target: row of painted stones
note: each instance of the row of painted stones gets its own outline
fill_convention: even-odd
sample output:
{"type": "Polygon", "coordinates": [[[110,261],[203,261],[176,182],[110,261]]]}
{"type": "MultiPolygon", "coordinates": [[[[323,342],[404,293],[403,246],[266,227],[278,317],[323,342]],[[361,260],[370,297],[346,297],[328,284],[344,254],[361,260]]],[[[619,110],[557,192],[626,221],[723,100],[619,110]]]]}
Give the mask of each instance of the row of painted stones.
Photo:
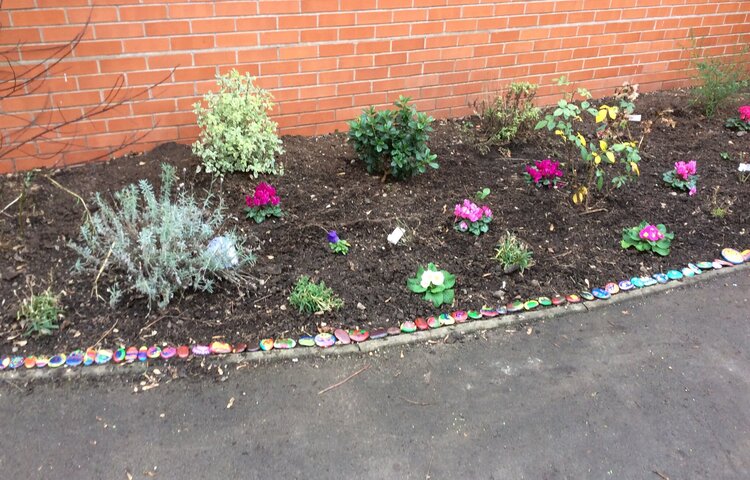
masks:
{"type": "Polygon", "coordinates": [[[216,341],[208,345],[181,346],[122,347],[114,350],[100,349],[75,350],[69,354],[59,354],[51,357],[39,356],[0,356],[0,370],[10,369],[14,370],[23,366],[28,369],[49,367],[54,368],[65,366],[71,367],[106,364],[110,362],[117,364],[140,362],[155,359],[187,358],[191,356],[217,355],[250,351],[269,351],[273,349],[290,349],[298,346],[327,348],[339,344],[357,343],[379,338],[464,323],[472,319],[489,318],[516,312],[533,310],[539,307],[559,306],[568,303],[572,304],[599,299],[607,299],[620,292],[647,287],[698,275],[708,270],[724,268],[750,261],[750,250],[739,251],[725,247],[721,253],[723,258],[708,262],[689,263],[685,268],[647,276],[636,277],[618,282],[610,282],[602,287],[565,296],[541,297],[524,301],[516,300],[508,304],[495,307],[484,307],[477,311],[458,311],[403,322],[400,327],[380,328],[371,331],[335,329],[332,333],[326,332],[313,336],[303,336],[296,341],[292,338],[262,339],[256,347],[241,343],[233,345],[216,341]]]}

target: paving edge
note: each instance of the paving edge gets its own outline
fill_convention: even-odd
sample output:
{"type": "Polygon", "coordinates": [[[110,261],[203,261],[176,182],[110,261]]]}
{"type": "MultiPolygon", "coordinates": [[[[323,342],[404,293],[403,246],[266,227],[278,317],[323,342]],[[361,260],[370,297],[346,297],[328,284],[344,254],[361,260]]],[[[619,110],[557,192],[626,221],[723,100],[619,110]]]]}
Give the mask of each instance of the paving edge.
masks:
{"type": "MultiPolygon", "coordinates": [[[[537,310],[471,321],[435,329],[386,337],[361,343],[333,347],[326,349],[315,347],[297,347],[293,349],[251,352],[202,357],[193,357],[186,362],[204,361],[208,364],[225,365],[235,365],[243,363],[267,363],[309,357],[320,357],[341,356],[373,352],[377,350],[424,342],[430,340],[441,340],[452,332],[469,333],[496,329],[524,323],[532,323],[600,309],[611,305],[644,298],[659,293],[680,288],[735,272],[750,270],[750,262],[736,266],[708,271],[693,277],[620,293],[606,300],[587,301],[577,304],[568,304],[556,307],[541,307],[537,310]]],[[[57,378],[66,379],[103,377],[122,375],[138,375],[163,365],[165,361],[161,360],[153,365],[148,362],[128,364],[93,366],[82,368],[72,368],[21,370],[0,373],[0,379],[11,380],[40,380],[57,378]]]]}

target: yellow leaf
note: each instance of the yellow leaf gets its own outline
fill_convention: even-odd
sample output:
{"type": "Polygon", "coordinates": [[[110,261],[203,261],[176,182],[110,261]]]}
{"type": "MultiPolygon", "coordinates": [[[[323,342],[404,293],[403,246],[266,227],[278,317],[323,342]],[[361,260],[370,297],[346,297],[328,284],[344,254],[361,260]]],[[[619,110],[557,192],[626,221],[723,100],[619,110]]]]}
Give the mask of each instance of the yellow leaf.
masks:
{"type": "Polygon", "coordinates": [[[618,112],[618,107],[613,107],[609,108],[608,106],[608,109],[609,117],[614,120],[615,119],[618,112]]]}
{"type": "Polygon", "coordinates": [[[587,196],[588,190],[585,186],[583,186],[578,188],[572,197],[573,202],[577,205],[583,202],[587,196]]]}
{"type": "Polygon", "coordinates": [[[608,145],[606,141],[602,140],[600,140],[599,143],[600,149],[603,151],[607,151],[608,145]]]}
{"type": "Polygon", "coordinates": [[[597,114],[595,118],[596,123],[599,123],[606,119],[607,113],[606,109],[603,107],[601,107],[597,114]]]}
{"type": "Polygon", "coordinates": [[[601,158],[599,154],[597,153],[593,153],[594,159],[594,161],[595,165],[599,165],[601,162],[601,158]]]}
{"type": "Polygon", "coordinates": [[[613,152],[607,150],[606,155],[609,161],[609,163],[615,163],[615,157],[613,152]]]}
{"type": "Polygon", "coordinates": [[[576,133],[576,134],[582,145],[585,147],[587,146],[587,143],[584,136],[579,132],[576,133]]]}
{"type": "Polygon", "coordinates": [[[640,175],[639,167],[638,166],[636,162],[631,161],[630,163],[632,171],[638,176],[640,175]]]}

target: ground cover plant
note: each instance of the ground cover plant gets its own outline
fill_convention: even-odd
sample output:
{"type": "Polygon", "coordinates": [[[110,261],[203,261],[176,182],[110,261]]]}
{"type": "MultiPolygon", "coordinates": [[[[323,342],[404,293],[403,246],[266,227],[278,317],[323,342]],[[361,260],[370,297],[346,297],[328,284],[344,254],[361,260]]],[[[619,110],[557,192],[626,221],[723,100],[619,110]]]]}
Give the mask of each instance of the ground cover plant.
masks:
{"type": "MultiPolygon", "coordinates": [[[[578,187],[564,151],[571,145],[547,130],[536,131],[528,142],[512,146],[510,159],[493,150],[484,156],[464,139],[463,120],[433,122],[428,146],[440,161],[440,169],[399,181],[384,182],[367,173],[345,132],[314,138],[284,137],[285,152],[276,159],[285,165],[285,175],[252,180],[246,173],[226,174],[221,182],[195,169],[202,163],[189,146],[167,143],[146,154],[67,170],[36,173],[24,204],[24,232],[17,230],[17,203],[8,208],[0,225],[0,296],[7,301],[0,308],[0,354],[16,346],[20,352],[47,353],[93,345],[106,333],[106,345],[225,341],[250,343],[263,338],[312,334],[340,326],[351,329],[396,326],[402,321],[449,310],[475,308],[543,295],[565,294],[642,274],[659,272],[698,260],[713,260],[722,246],[748,247],[750,189],[738,174],[743,152],[750,151],[749,138],[724,127],[724,121],[750,98],[735,98],[708,120],[689,108],[689,92],[664,92],[639,96],[635,112],[642,115],[642,122],[629,122],[630,137],[639,143],[641,177],[637,181],[599,195],[595,192],[588,212],[570,198],[578,187]],[[126,268],[115,268],[114,251],[105,262],[111,242],[105,242],[85,275],[70,274],[78,255],[67,246],[71,240],[81,244],[80,227],[88,218],[82,201],[57,187],[51,180],[81,196],[93,217],[102,210],[92,198],[99,191],[109,207],[118,206],[111,193],[146,179],[158,193],[162,185],[160,163],[172,164],[178,177],[171,189],[191,193],[200,207],[208,192],[213,192],[212,208],[224,200],[223,228],[198,244],[207,251],[212,240],[234,229],[237,242],[252,246],[257,259],[239,288],[217,279],[210,294],[192,288],[180,289],[162,310],[139,291],[125,289],[126,268]],[[45,278],[52,292],[66,291],[59,301],[66,314],[52,335],[30,336],[25,346],[19,345],[25,331],[16,315],[27,277],[45,278]],[[710,194],[691,197],[666,187],[661,177],[676,161],[696,160],[700,173],[699,190],[711,193],[720,185],[717,206],[731,198],[731,214],[715,218],[710,194]],[[454,303],[437,306],[410,290],[406,282],[430,262],[455,276],[454,303]],[[643,219],[664,224],[675,235],[667,257],[621,247],[622,229],[636,227],[643,219]],[[288,300],[301,275],[324,283],[344,305],[320,315],[301,313],[288,300]],[[285,215],[259,224],[245,218],[246,197],[262,179],[276,188],[285,215]],[[452,208],[464,199],[491,208],[493,219],[488,232],[478,236],[456,232],[452,208]],[[495,252],[509,230],[533,255],[534,264],[523,272],[506,273],[495,252]],[[557,162],[564,175],[555,188],[538,188],[525,182],[525,168],[547,158],[557,162]],[[327,235],[332,230],[352,245],[346,256],[333,253],[327,235]],[[119,279],[121,294],[115,310],[109,307],[107,287],[119,279]],[[395,245],[386,239],[398,227],[406,232],[395,245]],[[720,153],[726,151],[731,161],[721,159],[720,153]]],[[[23,191],[23,175],[0,179],[0,205],[10,204],[23,191]]],[[[222,253],[220,266],[232,265],[231,243],[218,239],[210,250],[222,253]]],[[[596,140],[596,118],[587,113],[586,125],[579,125],[587,141],[596,140]]],[[[618,98],[596,99],[598,105],[619,106],[618,98]]]]}
{"type": "Polygon", "coordinates": [[[333,290],[325,285],[325,281],[315,282],[309,276],[303,275],[296,282],[289,297],[289,303],[301,313],[309,314],[329,312],[340,309],[343,305],[342,300],[336,296],[333,290]]]}
{"type": "Polygon", "coordinates": [[[29,287],[30,292],[28,296],[21,299],[20,307],[17,312],[17,319],[24,330],[24,336],[37,335],[52,335],[54,330],[59,329],[58,321],[62,311],[60,304],[60,295],[53,294],[50,288],[38,294],[33,294],[33,289],[29,287]]]}

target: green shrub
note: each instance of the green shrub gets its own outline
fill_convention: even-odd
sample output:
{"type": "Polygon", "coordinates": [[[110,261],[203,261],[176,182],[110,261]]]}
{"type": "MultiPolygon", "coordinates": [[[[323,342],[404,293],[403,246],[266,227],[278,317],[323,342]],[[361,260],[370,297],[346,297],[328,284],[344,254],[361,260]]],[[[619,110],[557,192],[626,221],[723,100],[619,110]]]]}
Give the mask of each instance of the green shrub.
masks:
{"type": "Polygon", "coordinates": [[[748,50],[746,47],[738,59],[722,59],[718,57],[707,57],[704,52],[698,45],[697,39],[693,38],[692,45],[691,64],[695,68],[694,81],[696,85],[691,91],[691,104],[698,106],[708,118],[712,117],[718,110],[732,96],[748,85],[748,72],[746,66],[740,63],[739,59],[747,55],[748,50]]]}
{"type": "Polygon", "coordinates": [[[493,147],[507,152],[507,146],[515,141],[522,140],[533,132],[536,121],[540,118],[541,110],[532,103],[539,85],[523,82],[515,82],[510,84],[503,94],[491,100],[474,101],[474,108],[479,118],[479,128],[473,141],[482,154],[487,154],[493,147]]]}
{"type": "Polygon", "coordinates": [[[204,96],[205,107],[200,103],[195,103],[194,108],[201,131],[200,138],[193,145],[193,152],[201,158],[203,167],[207,172],[221,175],[234,172],[248,172],[256,176],[260,174],[277,174],[283,171],[275,164],[275,153],[283,153],[282,143],[276,132],[277,124],[269,118],[268,112],[273,106],[270,93],[254,85],[254,78],[247,74],[243,76],[233,69],[229,74],[217,77],[219,93],[209,92],[204,96]]]}
{"type": "Polygon", "coordinates": [[[311,280],[309,276],[300,276],[294,286],[289,299],[290,304],[302,313],[310,314],[328,312],[339,309],[343,306],[343,302],[340,298],[336,296],[331,288],[327,287],[323,281],[318,284],[311,280]]]}
{"type": "Polygon", "coordinates": [[[146,296],[150,307],[155,302],[160,309],[166,307],[177,292],[191,288],[198,291],[212,292],[216,280],[224,280],[236,285],[244,279],[243,269],[254,261],[254,257],[231,231],[216,239],[224,222],[223,205],[220,199],[217,207],[211,207],[211,195],[200,205],[191,194],[180,191],[173,200],[172,190],[176,179],[174,167],[163,164],[160,195],[156,197],[152,184],[142,179],[137,186],[133,184],[114,194],[115,205],[110,205],[98,192],[95,198],[97,209],[90,222],[81,227],[82,244],[71,244],[79,255],[75,269],[96,272],[95,286],[102,275],[107,278],[111,305],[115,306],[124,291],[146,296]]]}
{"type": "Polygon", "coordinates": [[[23,299],[17,313],[17,319],[25,330],[24,335],[29,336],[33,334],[42,335],[51,335],[53,330],[58,329],[57,320],[63,309],[59,305],[59,296],[52,294],[50,288],[37,295],[32,292],[29,297],[23,299]]]}
{"type": "Polygon", "coordinates": [[[353,145],[359,159],[365,162],[368,172],[372,174],[384,174],[384,179],[389,175],[398,180],[402,180],[426,171],[427,166],[437,169],[436,155],[431,153],[427,145],[429,134],[432,130],[430,124],[435,120],[423,113],[418,112],[414,106],[408,104],[410,98],[401,96],[395,104],[398,110],[384,110],[376,112],[373,107],[364,110],[360,117],[349,122],[349,140],[353,145]]]}
{"type": "Polygon", "coordinates": [[[499,262],[505,273],[511,273],[517,269],[522,273],[533,265],[533,253],[527,245],[510,232],[507,232],[499,241],[496,247],[494,259],[499,262]]]}

